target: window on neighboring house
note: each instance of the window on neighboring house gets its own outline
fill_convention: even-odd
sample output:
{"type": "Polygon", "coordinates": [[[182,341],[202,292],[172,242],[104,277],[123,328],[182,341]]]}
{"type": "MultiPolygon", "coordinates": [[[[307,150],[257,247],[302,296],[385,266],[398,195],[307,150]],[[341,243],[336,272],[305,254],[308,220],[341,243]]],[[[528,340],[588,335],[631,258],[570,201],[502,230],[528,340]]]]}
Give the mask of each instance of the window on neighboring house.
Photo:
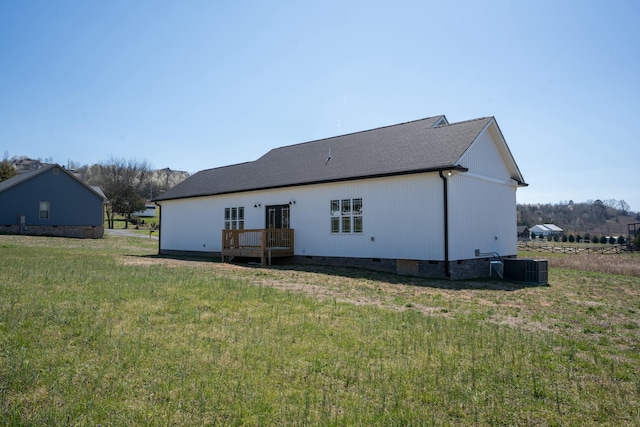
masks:
{"type": "Polygon", "coordinates": [[[356,198],[352,199],[331,200],[330,204],[331,226],[331,233],[363,233],[362,204],[362,198],[356,198]]]}
{"type": "Polygon", "coordinates": [[[50,202],[46,201],[42,201],[40,202],[39,203],[39,219],[49,219],[50,215],[50,202]]]}
{"type": "Polygon", "coordinates": [[[244,207],[233,207],[231,208],[225,208],[225,229],[237,229],[241,230],[244,229],[244,207]]]}

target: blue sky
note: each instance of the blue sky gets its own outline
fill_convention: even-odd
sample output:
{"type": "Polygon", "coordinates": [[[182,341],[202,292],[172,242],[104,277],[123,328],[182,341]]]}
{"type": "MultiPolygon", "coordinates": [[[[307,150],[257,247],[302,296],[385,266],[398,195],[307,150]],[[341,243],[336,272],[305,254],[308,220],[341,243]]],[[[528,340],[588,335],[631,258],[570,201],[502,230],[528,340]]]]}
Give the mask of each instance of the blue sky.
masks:
{"type": "Polygon", "coordinates": [[[94,164],[114,157],[147,160],[155,167],[191,171],[254,160],[272,148],[443,114],[452,122],[494,115],[529,186],[517,192],[519,203],[555,203],[568,200],[621,199],[640,211],[640,147],[636,130],[640,123],[640,1],[412,1],[228,2],[206,1],[27,1],[0,1],[0,157],[22,155],[65,163],[94,164]]]}

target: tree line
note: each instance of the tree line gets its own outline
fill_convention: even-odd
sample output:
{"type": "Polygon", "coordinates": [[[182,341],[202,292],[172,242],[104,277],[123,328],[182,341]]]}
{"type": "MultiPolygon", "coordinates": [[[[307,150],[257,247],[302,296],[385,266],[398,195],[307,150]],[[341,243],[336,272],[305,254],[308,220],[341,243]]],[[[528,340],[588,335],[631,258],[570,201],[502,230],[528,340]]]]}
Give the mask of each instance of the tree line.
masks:
{"type": "Polygon", "coordinates": [[[554,224],[565,230],[565,233],[584,234],[588,233],[601,235],[606,234],[610,235],[615,234],[626,233],[627,223],[634,222],[640,222],[640,212],[632,212],[628,203],[624,200],[606,199],[597,199],[578,203],[571,200],[554,204],[517,204],[518,225],[523,225],[530,228],[537,224],[554,224]]]}

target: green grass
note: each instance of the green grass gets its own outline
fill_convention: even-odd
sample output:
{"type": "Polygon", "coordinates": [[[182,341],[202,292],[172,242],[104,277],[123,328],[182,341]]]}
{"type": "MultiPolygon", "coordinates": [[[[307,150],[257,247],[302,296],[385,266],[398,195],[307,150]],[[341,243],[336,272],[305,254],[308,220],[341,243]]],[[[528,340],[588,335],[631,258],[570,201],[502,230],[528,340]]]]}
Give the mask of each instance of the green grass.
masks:
{"type": "Polygon", "coordinates": [[[529,287],[485,281],[450,282],[426,280],[348,269],[274,267],[266,269],[190,259],[176,260],[156,257],[157,242],[140,239],[108,237],[98,241],[0,236],[0,422],[4,425],[554,425],[637,425],[640,421],[639,336],[640,278],[552,268],[550,287],[529,287]]]}

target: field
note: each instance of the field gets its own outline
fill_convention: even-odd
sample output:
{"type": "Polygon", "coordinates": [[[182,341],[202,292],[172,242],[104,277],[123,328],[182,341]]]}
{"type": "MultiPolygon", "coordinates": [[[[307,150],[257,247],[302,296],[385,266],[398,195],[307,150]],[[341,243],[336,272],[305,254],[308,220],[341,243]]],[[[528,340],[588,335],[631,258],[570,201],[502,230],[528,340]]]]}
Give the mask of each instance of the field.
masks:
{"type": "Polygon", "coordinates": [[[0,236],[0,423],[4,425],[526,425],[640,425],[640,284],[638,255],[605,255],[593,258],[556,254],[550,257],[550,286],[536,286],[488,281],[453,282],[410,278],[353,269],[242,266],[195,259],[174,259],[155,256],[157,240],[108,236],[98,241],[36,237],[0,236]]]}

